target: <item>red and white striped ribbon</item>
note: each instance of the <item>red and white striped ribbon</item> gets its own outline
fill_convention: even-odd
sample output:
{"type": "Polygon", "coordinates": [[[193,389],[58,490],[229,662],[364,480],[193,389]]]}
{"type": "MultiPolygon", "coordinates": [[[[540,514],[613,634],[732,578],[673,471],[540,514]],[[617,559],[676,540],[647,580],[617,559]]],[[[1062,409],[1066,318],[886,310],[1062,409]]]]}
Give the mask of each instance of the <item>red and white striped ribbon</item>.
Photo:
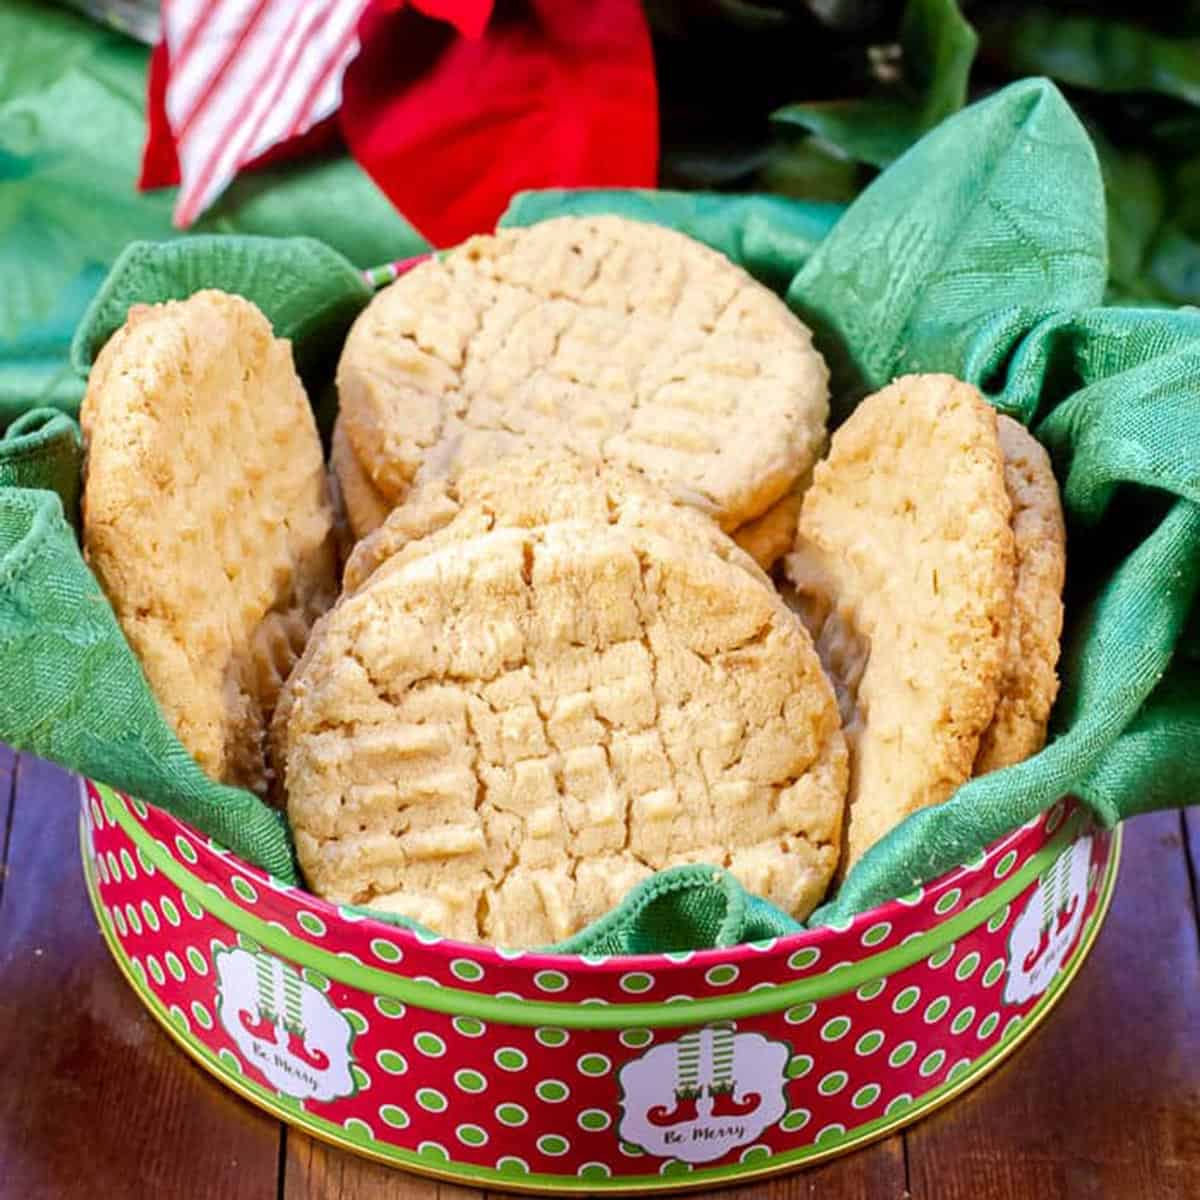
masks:
{"type": "Polygon", "coordinates": [[[302,134],[339,108],[343,71],[358,50],[357,25],[370,0],[162,0],[163,32],[170,63],[165,102],[179,161],[181,185],[174,216],[177,226],[188,227],[220,194],[241,168],[274,146],[302,134]]]}

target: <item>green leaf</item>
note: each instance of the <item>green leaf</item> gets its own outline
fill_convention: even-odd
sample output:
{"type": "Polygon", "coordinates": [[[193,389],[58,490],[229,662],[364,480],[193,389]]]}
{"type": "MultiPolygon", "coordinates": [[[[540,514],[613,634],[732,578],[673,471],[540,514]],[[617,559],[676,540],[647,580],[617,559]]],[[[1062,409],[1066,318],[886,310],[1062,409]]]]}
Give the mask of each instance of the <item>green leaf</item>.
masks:
{"type": "Polygon", "coordinates": [[[1110,294],[1124,299],[1153,298],[1155,294],[1146,277],[1146,260],[1165,213],[1166,197],[1159,167],[1151,156],[1139,151],[1119,150],[1096,129],[1091,129],[1092,139],[1097,152],[1105,187],[1110,271],[1110,294]]]}
{"type": "Polygon", "coordinates": [[[801,200],[839,203],[851,200],[860,191],[863,184],[863,168],[837,148],[818,138],[812,137],[806,139],[784,138],[771,147],[766,161],[756,177],[756,184],[767,191],[801,200]]]}
{"type": "Polygon", "coordinates": [[[908,0],[900,33],[904,78],[881,94],[845,100],[795,104],[776,111],[771,118],[779,124],[804,127],[842,150],[848,157],[877,166],[885,166],[899,156],[924,132],[963,106],[966,98],[968,78],[977,47],[976,33],[963,17],[956,0],[908,0]]]}
{"type": "Polygon", "coordinates": [[[1056,13],[1050,8],[1037,7],[1011,16],[991,17],[980,27],[989,56],[1001,59],[1014,74],[1045,74],[1075,86],[1106,92],[1157,92],[1200,106],[1200,39],[1163,36],[1143,28],[1099,17],[1056,13]]]}
{"type": "Polygon", "coordinates": [[[1018,82],[942,123],[863,192],[797,276],[788,292],[788,302],[814,329],[834,373],[835,411],[844,415],[857,398],[908,371],[947,371],[982,382],[1001,363],[1017,340],[1047,313],[1100,302],[1106,278],[1104,193],[1095,153],[1081,125],[1057,89],[1045,79],[1018,82]]]}

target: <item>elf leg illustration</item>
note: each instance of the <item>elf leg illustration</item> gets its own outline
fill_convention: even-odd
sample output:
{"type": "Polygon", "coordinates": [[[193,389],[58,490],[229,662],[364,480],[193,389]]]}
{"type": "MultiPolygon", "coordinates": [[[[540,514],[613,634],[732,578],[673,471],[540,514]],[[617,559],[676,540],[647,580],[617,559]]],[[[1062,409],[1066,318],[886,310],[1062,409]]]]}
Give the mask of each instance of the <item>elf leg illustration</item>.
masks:
{"type": "Polygon", "coordinates": [[[274,981],[271,963],[265,957],[257,956],[255,960],[256,984],[256,1013],[252,1015],[248,1010],[239,1010],[238,1017],[242,1027],[252,1036],[275,1044],[278,1015],[276,1010],[274,981]]]}
{"type": "Polygon", "coordinates": [[[714,1119],[743,1116],[757,1109],[761,1100],[760,1093],[746,1092],[740,1100],[734,1097],[735,1082],[733,1070],[735,1047],[733,1030],[728,1026],[720,1026],[712,1029],[712,1078],[708,1088],[712,1101],[711,1115],[714,1119]]]}
{"type": "Polygon", "coordinates": [[[1023,961],[1022,968],[1027,973],[1033,969],[1045,953],[1049,944],[1051,930],[1053,926],[1055,905],[1055,866],[1053,866],[1040,877],[1038,885],[1042,902],[1042,919],[1038,943],[1027,955],[1023,961]]]}
{"type": "Polygon", "coordinates": [[[317,1070],[325,1070],[329,1065],[329,1057],[321,1050],[307,1046],[305,1040],[306,1033],[302,1018],[302,998],[300,977],[293,971],[285,966],[282,971],[286,1017],[284,1024],[288,1038],[287,1050],[292,1054],[317,1070]]]}
{"type": "Polygon", "coordinates": [[[697,1117],[697,1103],[701,1090],[699,1083],[701,1044],[701,1031],[691,1031],[677,1043],[675,1103],[669,1108],[663,1105],[654,1105],[647,1111],[647,1120],[658,1128],[693,1122],[697,1117]]]}
{"type": "Polygon", "coordinates": [[[1058,911],[1056,931],[1060,933],[1068,926],[1075,915],[1079,902],[1079,897],[1070,895],[1070,879],[1073,851],[1069,849],[1056,860],[1055,869],[1057,888],[1058,911]]]}

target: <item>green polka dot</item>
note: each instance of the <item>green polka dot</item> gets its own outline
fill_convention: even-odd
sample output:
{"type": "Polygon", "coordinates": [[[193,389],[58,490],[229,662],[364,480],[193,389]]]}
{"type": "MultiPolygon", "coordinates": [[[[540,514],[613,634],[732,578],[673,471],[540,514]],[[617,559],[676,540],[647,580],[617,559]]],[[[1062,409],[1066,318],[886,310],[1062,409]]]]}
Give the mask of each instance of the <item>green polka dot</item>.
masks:
{"type": "Polygon", "coordinates": [[[553,1079],[549,1079],[539,1082],[536,1086],[535,1091],[537,1096],[544,1101],[551,1103],[557,1103],[566,1099],[569,1095],[569,1089],[563,1082],[553,1079]]]}
{"type": "Polygon", "coordinates": [[[541,1152],[549,1156],[558,1156],[565,1155],[570,1147],[569,1141],[564,1137],[556,1134],[547,1134],[539,1137],[536,1144],[541,1152]]]}
{"type": "Polygon", "coordinates": [[[496,1169],[503,1174],[512,1175],[529,1175],[529,1166],[523,1159],[513,1156],[502,1156],[497,1160],[496,1169]]]}
{"type": "Polygon", "coordinates": [[[296,919],[299,926],[308,934],[315,937],[323,937],[326,932],[325,922],[315,913],[302,909],[297,914],[296,919]]]}
{"type": "Polygon", "coordinates": [[[945,915],[956,907],[961,899],[962,893],[960,888],[951,888],[937,899],[934,905],[934,911],[939,915],[945,915]]]}
{"type": "Polygon", "coordinates": [[[640,1048],[650,1044],[653,1038],[652,1032],[645,1029],[632,1029],[623,1031],[619,1035],[620,1043],[629,1048],[640,1048]]]}
{"type": "Polygon", "coordinates": [[[472,1124],[462,1124],[457,1127],[456,1136],[464,1145],[475,1147],[483,1145],[488,1141],[488,1134],[480,1126],[472,1124]]]}
{"type": "Polygon", "coordinates": [[[920,998],[920,989],[915,986],[909,986],[904,989],[894,998],[892,1006],[894,1012],[898,1014],[908,1012],[916,1005],[920,998]]]}
{"type": "Polygon", "coordinates": [[[120,883],[122,878],[120,869],[116,857],[110,850],[105,855],[105,859],[108,875],[114,883],[120,883]]]}
{"type": "Polygon", "coordinates": [[[579,1126],[585,1130],[595,1132],[607,1129],[611,1123],[611,1118],[607,1112],[599,1109],[586,1109],[581,1112],[577,1118],[579,1126]]]}
{"type": "Polygon", "coordinates": [[[417,1154],[424,1159],[440,1162],[449,1162],[449,1155],[445,1147],[439,1143],[431,1141],[422,1141],[417,1148],[417,1154]]]}
{"type": "Polygon", "coordinates": [[[585,1075],[596,1077],[606,1075],[611,1069],[611,1061],[605,1056],[601,1054],[587,1054],[580,1057],[577,1063],[578,1070],[585,1075]]]}
{"type": "Polygon", "coordinates": [[[840,1016],[831,1019],[822,1026],[820,1034],[823,1041],[832,1042],[839,1040],[851,1030],[851,1021],[846,1016],[840,1016]]]}
{"type": "Polygon", "coordinates": [[[169,1009],[169,1015],[173,1023],[180,1029],[185,1032],[190,1032],[190,1026],[187,1018],[183,1011],[178,1006],[173,1004],[169,1009]]]}
{"type": "Polygon", "coordinates": [[[398,1019],[403,1017],[407,1010],[403,1003],[389,997],[376,997],[374,1002],[377,1010],[382,1015],[391,1019],[398,1019]]]}
{"type": "Polygon", "coordinates": [[[828,1073],[821,1079],[818,1085],[818,1090],[822,1095],[829,1096],[835,1095],[844,1089],[849,1080],[848,1074],[840,1069],[828,1073]]]}
{"type": "Polygon", "coordinates": [[[200,952],[194,946],[187,948],[186,954],[188,961],[194,972],[200,975],[206,975],[208,972],[208,963],[200,952]]]}
{"type": "Polygon", "coordinates": [[[126,848],[120,849],[120,860],[122,868],[127,878],[131,880],[137,877],[137,871],[132,858],[126,848]]]}
{"type": "Polygon", "coordinates": [[[368,1023],[364,1017],[354,1009],[348,1008],[342,1010],[343,1014],[356,1034],[362,1034],[369,1028],[368,1023]]]}
{"type": "Polygon", "coordinates": [[[820,1130],[814,1139],[816,1143],[825,1145],[838,1141],[845,1135],[846,1131],[844,1125],[837,1123],[831,1123],[820,1130]]]}
{"type": "Polygon", "coordinates": [[[915,1041],[907,1040],[896,1046],[889,1055],[888,1060],[890,1066],[897,1068],[905,1065],[914,1057],[917,1047],[915,1041]]]}
{"type": "Polygon", "coordinates": [[[428,1057],[442,1057],[446,1052],[446,1044],[442,1038],[430,1032],[419,1032],[414,1038],[414,1044],[417,1050],[428,1057]]]}
{"type": "Polygon", "coordinates": [[[379,1112],[380,1119],[389,1126],[396,1129],[404,1129],[409,1125],[410,1119],[406,1111],[402,1108],[393,1104],[385,1104],[380,1107],[379,1112]]]}
{"type": "Polygon", "coordinates": [[[801,1024],[809,1020],[816,1013],[816,1006],[812,1001],[789,1007],[785,1012],[784,1017],[786,1023],[793,1024],[801,1024]]]}
{"type": "Polygon", "coordinates": [[[644,993],[654,986],[654,980],[652,976],[644,972],[630,972],[623,975],[620,980],[620,987],[626,992],[635,994],[644,993]]]}
{"type": "Polygon", "coordinates": [[[994,933],[1002,929],[1007,922],[1011,913],[1011,904],[1006,904],[1003,908],[993,915],[988,921],[986,927],[989,932],[994,933]]]}
{"type": "Polygon", "coordinates": [[[145,924],[152,931],[157,932],[160,928],[160,921],[157,912],[148,900],[143,900],[141,906],[142,914],[145,924]]]}
{"type": "Polygon", "coordinates": [[[363,1068],[356,1063],[352,1063],[350,1067],[351,1076],[357,1091],[363,1091],[368,1090],[371,1086],[371,1078],[363,1068]]]}
{"type": "Polygon", "coordinates": [[[550,1048],[554,1048],[566,1044],[569,1040],[569,1035],[566,1030],[555,1027],[540,1027],[535,1030],[535,1038],[539,1044],[550,1048]]]}
{"type": "Polygon", "coordinates": [[[226,1048],[222,1048],[218,1054],[218,1059],[226,1068],[239,1075],[242,1074],[242,1067],[240,1062],[235,1055],[226,1048]]]}
{"type": "Polygon", "coordinates": [[[973,1022],[976,1014],[976,1009],[972,1006],[968,1005],[959,1011],[951,1024],[951,1029],[954,1034],[959,1035],[967,1031],[973,1022]]]}
{"type": "Polygon", "coordinates": [[[460,1089],[469,1093],[478,1093],[486,1090],[487,1082],[484,1076],[476,1071],[468,1069],[461,1069],[455,1072],[454,1079],[456,1084],[460,1089]]]}
{"type": "Polygon", "coordinates": [[[946,1055],[944,1050],[938,1049],[928,1055],[921,1063],[919,1067],[919,1073],[924,1077],[928,1077],[934,1074],[941,1068],[945,1061],[946,1055]]]}
{"type": "Polygon", "coordinates": [[[331,985],[329,979],[316,969],[306,967],[302,969],[302,976],[304,980],[319,991],[327,993],[331,985]]]}
{"type": "Polygon", "coordinates": [[[988,987],[994,986],[1004,976],[1006,965],[1004,958],[998,958],[991,963],[982,977],[983,984],[988,987]]]}
{"type": "Polygon", "coordinates": [[[964,983],[979,967],[982,957],[976,952],[972,951],[963,957],[955,969],[955,978],[964,983]]]}
{"type": "Polygon", "coordinates": [[[955,1063],[947,1073],[947,1082],[956,1082],[963,1078],[970,1070],[973,1065],[970,1059],[961,1059],[955,1063]]]}
{"type": "Polygon", "coordinates": [[[186,972],[182,962],[173,951],[167,951],[164,956],[164,960],[168,971],[176,981],[181,982],[185,979],[186,972]]]}
{"type": "Polygon", "coordinates": [[[448,1106],[448,1101],[443,1093],[433,1088],[426,1087],[419,1089],[416,1093],[416,1099],[418,1104],[427,1111],[434,1113],[444,1112],[448,1106]]]}
{"type": "Polygon", "coordinates": [[[560,992],[566,989],[568,985],[568,978],[560,972],[551,970],[543,970],[536,973],[534,977],[535,984],[539,989],[549,992],[560,992]]]}
{"type": "Polygon", "coordinates": [[[976,1031],[976,1037],[982,1040],[990,1037],[994,1032],[999,1024],[1000,1018],[999,1013],[993,1012],[984,1017],[980,1023],[976,1031]]]}
{"type": "Polygon", "coordinates": [[[150,975],[156,984],[163,985],[165,981],[165,975],[156,957],[149,953],[146,957],[146,964],[150,975]]]}
{"type": "Polygon", "coordinates": [[[729,964],[722,964],[710,968],[705,974],[706,981],[712,986],[724,986],[733,982],[739,977],[739,970],[736,966],[729,964]]]}
{"type": "Polygon", "coordinates": [[[130,960],[132,969],[139,983],[144,987],[146,984],[146,979],[145,972],[141,963],[135,956],[130,960]]]}
{"type": "Polygon", "coordinates": [[[796,951],[789,957],[788,962],[789,967],[794,970],[803,970],[813,965],[819,960],[821,952],[818,947],[806,947],[796,951]]]}
{"type": "Polygon", "coordinates": [[[1007,1040],[1017,1032],[1021,1027],[1023,1023],[1022,1017],[1018,1015],[1012,1017],[1006,1025],[1002,1035],[1002,1040],[1007,1040]]]}
{"type": "Polygon", "coordinates": [[[868,1083],[857,1090],[852,1097],[851,1104],[856,1109],[864,1109],[869,1107],[877,1101],[881,1093],[880,1085],[873,1083],[868,1083]]]}
{"type": "Polygon", "coordinates": [[[859,1038],[855,1047],[856,1055],[865,1056],[874,1053],[884,1044],[885,1038],[882,1031],[875,1029],[866,1033],[859,1038]]]}
{"type": "Polygon", "coordinates": [[[861,1001],[870,1001],[877,997],[885,990],[886,984],[886,979],[878,979],[864,984],[857,990],[856,995],[861,1001]]]}
{"type": "Polygon", "coordinates": [[[510,1127],[517,1127],[525,1125],[529,1118],[527,1110],[521,1105],[514,1103],[504,1103],[495,1108],[495,1117],[503,1124],[510,1127]]]}
{"type": "Polygon", "coordinates": [[[611,1170],[606,1164],[598,1162],[583,1163],[578,1169],[577,1174],[580,1178],[587,1180],[597,1180],[611,1177],[611,1170]]]}
{"type": "Polygon", "coordinates": [[[802,1078],[810,1072],[814,1064],[813,1058],[806,1054],[796,1054],[791,1057],[787,1065],[786,1074],[789,1079],[802,1078]]]}
{"type": "Polygon", "coordinates": [[[919,887],[897,898],[899,903],[908,907],[914,907],[921,903],[924,898],[924,887],[919,887]]]}
{"type": "Polygon", "coordinates": [[[941,996],[928,1005],[924,1014],[924,1021],[928,1024],[932,1024],[941,1020],[948,1012],[951,1006],[951,1000],[946,996],[941,996]]]}
{"type": "Polygon", "coordinates": [[[471,1017],[456,1017],[453,1021],[453,1027],[459,1034],[466,1037],[477,1038],[485,1034],[485,1027],[482,1021],[471,1017]]]}
{"type": "Polygon", "coordinates": [[[751,1164],[762,1161],[768,1158],[770,1153],[767,1147],[760,1145],[754,1145],[743,1151],[739,1157],[742,1163],[751,1164]]]}
{"type": "Polygon", "coordinates": [[[781,1120],[780,1125],[783,1130],[789,1132],[795,1132],[805,1127],[811,1119],[811,1113],[806,1109],[801,1108],[789,1111],[781,1120]]]}
{"type": "Polygon", "coordinates": [[[194,865],[197,861],[197,856],[196,852],[190,843],[181,835],[176,835],[175,840],[175,847],[180,857],[184,859],[187,863],[194,865]]]}
{"type": "Polygon", "coordinates": [[[874,924],[862,934],[861,942],[864,946],[873,947],[886,940],[892,931],[892,925],[885,921],[874,924]]]}
{"type": "Polygon", "coordinates": [[[689,962],[694,956],[695,952],[691,950],[685,950],[683,951],[668,951],[663,953],[663,957],[670,962],[677,964],[681,964],[689,962]]]}
{"type": "Polygon", "coordinates": [[[494,1060],[497,1066],[504,1070],[512,1072],[523,1070],[527,1064],[527,1056],[521,1051],[512,1047],[505,1047],[495,1051],[494,1060]]]}
{"type": "Polygon", "coordinates": [[[680,1160],[676,1159],[669,1159],[660,1166],[659,1171],[660,1175],[667,1176],[679,1176],[688,1174],[692,1170],[691,1165],[680,1160]]]}
{"type": "Polygon", "coordinates": [[[904,1093],[894,1098],[888,1104],[885,1110],[886,1115],[893,1115],[911,1106],[913,1102],[913,1098],[910,1094],[904,1093]]]}
{"type": "Polygon", "coordinates": [[[160,901],[160,905],[164,918],[172,927],[176,927],[180,926],[182,919],[178,909],[170,898],[163,896],[160,901]]]}
{"type": "Polygon", "coordinates": [[[995,878],[999,879],[1009,874],[1015,865],[1018,856],[1016,850],[1010,850],[998,861],[994,869],[994,874],[995,878]]]}
{"type": "Polygon", "coordinates": [[[407,1072],[407,1063],[404,1057],[397,1052],[389,1049],[385,1049],[378,1052],[376,1060],[380,1068],[389,1074],[399,1075],[407,1072]]]}
{"type": "Polygon", "coordinates": [[[370,943],[370,949],[373,955],[382,961],[388,963],[397,963],[403,958],[403,952],[393,943],[383,938],[375,938],[370,943]]]}
{"type": "Polygon", "coordinates": [[[937,951],[927,959],[927,965],[933,969],[939,969],[948,963],[954,955],[956,947],[954,942],[937,951]]]}
{"type": "Polygon", "coordinates": [[[239,898],[248,903],[255,903],[258,898],[257,892],[249,882],[240,876],[236,875],[232,877],[231,883],[233,890],[239,898]]]}
{"type": "Polygon", "coordinates": [[[203,918],[205,912],[200,905],[195,901],[193,897],[185,893],[181,895],[182,900],[184,907],[193,918],[198,920],[203,918]]]}
{"type": "Polygon", "coordinates": [[[116,926],[122,938],[127,937],[127,925],[123,914],[119,906],[114,905],[110,911],[110,916],[113,922],[116,926]]]}
{"type": "Polygon", "coordinates": [[[460,958],[453,961],[450,968],[455,977],[465,982],[476,982],[482,979],[484,975],[484,968],[473,960],[460,958]]]}
{"type": "Polygon", "coordinates": [[[630,1143],[619,1141],[619,1148],[620,1152],[628,1157],[638,1157],[643,1155],[644,1151],[639,1147],[630,1143]]]}

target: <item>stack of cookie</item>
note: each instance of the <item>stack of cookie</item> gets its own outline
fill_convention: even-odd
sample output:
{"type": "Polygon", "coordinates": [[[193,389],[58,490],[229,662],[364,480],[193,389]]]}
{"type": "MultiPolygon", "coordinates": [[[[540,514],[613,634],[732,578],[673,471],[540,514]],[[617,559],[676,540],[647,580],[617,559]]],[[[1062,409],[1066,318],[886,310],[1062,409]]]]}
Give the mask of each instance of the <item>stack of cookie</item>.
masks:
{"type": "Polygon", "coordinates": [[[334,601],[331,504],[322,489],[319,445],[290,361],[249,304],[211,294],[135,314],[100,356],[86,401],[85,547],[178,734],[212,776],[284,795],[304,876],[319,895],[403,914],[450,936],[523,947],[561,940],[613,907],[638,881],[670,865],[696,861],[726,867],[750,890],[802,920],[834,879],[910,811],[945,800],[970,775],[1019,760],[1040,747],[1055,689],[1064,542],[1055,482],[1042,448],[965,384],[944,376],[908,377],[863,402],[826,447],[827,373],[809,333],[775,296],[716,253],[672,232],[613,218],[559,220],[474,240],[393,283],[359,316],[342,353],[331,474],[355,542],[334,601]],[[146,496],[128,512],[119,499],[132,469],[146,496]],[[283,453],[275,478],[263,461],[283,453]]]}

